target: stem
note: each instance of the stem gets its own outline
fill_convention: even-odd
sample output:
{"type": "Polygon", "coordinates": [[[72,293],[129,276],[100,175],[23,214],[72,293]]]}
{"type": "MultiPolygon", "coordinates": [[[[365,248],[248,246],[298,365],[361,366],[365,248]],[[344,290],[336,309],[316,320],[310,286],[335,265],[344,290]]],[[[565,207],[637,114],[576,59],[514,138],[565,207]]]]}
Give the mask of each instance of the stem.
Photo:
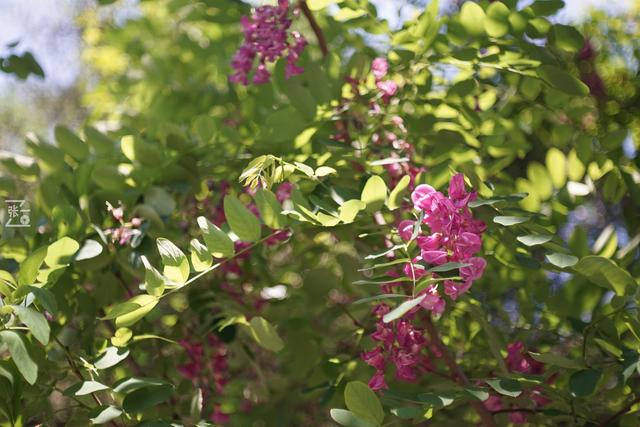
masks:
{"type": "MultiPolygon", "coordinates": [[[[470,384],[469,380],[447,348],[442,341],[438,332],[429,314],[426,318],[426,328],[431,338],[439,349],[443,356],[444,361],[456,382],[462,386],[467,386],[470,384]]],[[[496,425],[491,413],[481,402],[473,401],[470,403],[481,419],[482,425],[489,427],[495,427],[496,425]]]]}
{"type": "Polygon", "coordinates": [[[322,30],[315,19],[305,0],[299,0],[299,6],[302,12],[305,16],[309,23],[318,41],[319,46],[321,50],[323,58],[327,57],[329,53],[326,40],[324,34],[322,30]]]}
{"type": "MultiPolygon", "coordinates": [[[[77,377],[83,382],[85,381],[84,377],[73,360],[73,358],[67,346],[65,346],[55,335],[53,338],[60,347],[64,350],[67,361],[70,367],[77,377]]],[[[95,392],[92,392],[91,395],[94,401],[100,406],[103,406],[101,401],[95,392]]],[[[118,424],[111,420],[110,424],[115,427],[119,427],[118,424]]]]}
{"type": "Polygon", "coordinates": [[[630,402],[617,412],[599,424],[599,427],[604,427],[609,426],[611,425],[613,421],[627,413],[634,405],[640,403],[640,396],[630,402]]]}

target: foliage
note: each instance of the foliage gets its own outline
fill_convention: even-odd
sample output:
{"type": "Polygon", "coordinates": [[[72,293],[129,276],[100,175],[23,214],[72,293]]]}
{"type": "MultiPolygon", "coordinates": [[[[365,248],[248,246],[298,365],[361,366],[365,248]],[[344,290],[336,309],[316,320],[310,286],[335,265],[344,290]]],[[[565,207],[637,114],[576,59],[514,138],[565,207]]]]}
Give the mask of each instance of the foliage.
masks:
{"type": "MultiPolygon", "coordinates": [[[[265,62],[272,75],[247,87],[229,82],[232,58],[242,42],[241,16],[252,14],[248,5],[234,1],[201,2],[168,0],[140,3],[140,16],[118,23],[101,10],[84,15],[85,58],[100,81],[86,99],[94,115],[81,131],[57,126],[54,145],[37,136],[26,141],[29,156],[3,157],[0,192],[8,199],[29,199],[31,228],[3,228],[1,245],[0,416],[6,425],[62,424],[161,425],[324,425],[365,426],[402,425],[429,420],[439,424],[634,425],[640,400],[640,321],[637,311],[640,244],[638,159],[628,150],[640,134],[637,118],[619,109],[636,107],[638,72],[589,53],[604,36],[591,28],[588,44],[576,28],[552,23],[562,1],[540,0],[519,10],[516,1],[465,3],[455,15],[438,17],[436,2],[394,32],[366,0],[311,1],[292,4],[292,28],[309,42],[296,63],[302,73],[285,73],[289,54],[265,62]],[[586,68],[603,71],[601,92],[586,68]],[[454,258],[466,232],[470,250],[454,258]],[[624,76],[626,92],[613,89],[616,76],[624,76]],[[371,45],[380,36],[389,48],[378,51],[371,45]],[[450,242],[431,248],[435,234],[450,242]]],[[[620,31],[606,33],[606,43],[623,45],[634,36],[620,31]]]]}

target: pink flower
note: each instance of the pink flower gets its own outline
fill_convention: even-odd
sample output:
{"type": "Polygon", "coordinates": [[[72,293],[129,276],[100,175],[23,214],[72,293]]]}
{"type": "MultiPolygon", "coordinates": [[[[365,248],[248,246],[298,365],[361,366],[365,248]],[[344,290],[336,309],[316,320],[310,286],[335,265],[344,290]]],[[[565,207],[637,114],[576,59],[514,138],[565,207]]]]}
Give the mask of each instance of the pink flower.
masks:
{"type": "Polygon", "coordinates": [[[406,263],[403,269],[406,276],[414,280],[418,280],[427,274],[425,266],[418,264],[421,259],[420,257],[415,257],[412,263],[406,263]]]}
{"type": "Polygon", "coordinates": [[[252,80],[253,84],[263,84],[269,82],[271,76],[266,67],[267,63],[272,63],[281,58],[286,58],[285,75],[287,79],[304,71],[296,64],[306,45],[306,40],[298,32],[288,32],[292,22],[289,16],[289,0],[280,0],[276,6],[262,6],[254,9],[250,17],[243,16],[240,21],[244,35],[244,41],[242,45],[234,55],[232,59],[231,65],[235,72],[230,77],[230,82],[247,85],[249,80],[248,75],[254,67],[256,60],[258,64],[252,80]]]}
{"type": "Polygon", "coordinates": [[[490,411],[494,412],[502,409],[503,408],[502,404],[502,400],[499,396],[495,395],[492,394],[483,403],[486,408],[490,411]]]}
{"type": "Polygon", "coordinates": [[[368,352],[363,353],[361,357],[364,362],[380,371],[383,371],[386,363],[384,355],[382,353],[382,347],[378,347],[373,350],[368,352]]]}
{"type": "Polygon", "coordinates": [[[410,220],[402,220],[398,226],[398,232],[401,238],[406,242],[410,240],[413,233],[415,222],[410,220]]]}
{"type": "Polygon", "coordinates": [[[421,251],[421,255],[424,261],[429,264],[441,265],[447,262],[447,252],[440,250],[429,250],[427,251],[421,251]]]}
{"type": "Polygon", "coordinates": [[[417,237],[417,243],[421,250],[426,251],[439,249],[442,245],[442,235],[438,233],[433,234],[428,236],[421,236],[417,237]]]}
{"type": "Polygon", "coordinates": [[[461,261],[470,265],[459,269],[461,277],[465,280],[470,281],[476,280],[481,277],[487,264],[485,259],[480,257],[474,257],[461,261]]]}
{"type": "Polygon", "coordinates": [[[384,371],[383,371],[378,370],[375,374],[371,379],[368,384],[369,388],[374,391],[376,391],[384,389],[388,389],[388,387],[386,383],[385,382],[384,375],[384,371]]]}
{"type": "Polygon", "coordinates": [[[378,57],[373,60],[371,67],[372,72],[376,80],[380,80],[387,74],[388,70],[388,61],[384,58],[378,57]]]}
{"type": "Polygon", "coordinates": [[[435,198],[435,194],[438,193],[432,186],[425,184],[421,184],[416,187],[412,193],[411,196],[412,201],[416,209],[423,210],[432,210],[433,201],[435,198]]]}
{"type": "Polygon", "coordinates": [[[467,292],[471,286],[472,282],[471,281],[463,282],[457,282],[449,280],[444,282],[444,290],[445,294],[449,296],[454,301],[461,295],[467,292]]]}
{"type": "Polygon", "coordinates": [[[454,249],[456,254],[461,258],[468,258],[472,256],[476,253],[480,251],[482,243],[480,236],[478,234],[469,232],[463,232],[458,235],[456,240],[454,249]]]}
{"type": "Polygon", "coordinates": [[[387,98],[392,97],[396,94],[398,89],[398,85],[392,80],[386,80],[384,81],[380,81],[376,83],[376,87],[382,92],[383,96],[387,98]]]}
{"type": "Polygon", "coordinates": [[[440,296],[437,291],[437,289],[434,285],[430,285],[427,289],[423,291],[420,295],[426,295],[424,299],[421,301],[420,306],[427,310],[431,311],[436,315],[440,314],[444,311],[445,307],[445,301],[440,296]]]}
{"type": "Polygon", "coordinates": [[[448,191],[449,197],[455,200],[459,200],[464,199],[467,195],[465,188],[464,176],[462,173],[458,173],[451,178],[448,191]]]}

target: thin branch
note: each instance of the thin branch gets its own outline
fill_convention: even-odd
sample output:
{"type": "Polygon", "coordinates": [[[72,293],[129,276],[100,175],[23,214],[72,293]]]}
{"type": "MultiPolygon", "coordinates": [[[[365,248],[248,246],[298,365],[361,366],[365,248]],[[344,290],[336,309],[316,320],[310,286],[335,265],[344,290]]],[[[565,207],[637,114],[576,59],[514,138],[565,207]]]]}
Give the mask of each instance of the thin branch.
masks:
{"type": "MultiPolygon", "coordinates": [[[[470,384],[469,380],[447,348],[442,341],[436,327],[433,323],[430,314],[426,318],[426,328],[430,336],[434,343],[439,349],[443,357],[445,363],[449,369],[454,379],[462,386],[467,386],[470,384]]],[[[491,412],[480,402],[476,401],[472,401],[471,404],[474,409],[481,419],[482,424],[487,427],[495,427],[496,425],[491,412]]]]}
{"type": "MultiPolygon", "coordinates": [[[[73,358],[67,346],[65,346],[55,335],[53,337],[56,343],[63,349],[65,353],[66,359],[71,369],[78,378],[83,382],[85,381],[84,377],[73,360],[73,358]]],[[[91,395],[94,401],[100,406],[103,406],[101,401],[95,392],[92,392],[91,395]]],[[[111,420],[110,424],[115,427],[119,427],[118,424],[111,420]]]]}
{"type": "Polygon", "coordinates": [[[628,412],[629,412],[632,407],[637,404],[640,403],[640,397],[636,398],[630,402],[617,412],[605,420],[600,424],[599,423],[599,427],[603,427],[610,426],[613,422],[613,421],[622,416],[628,412]]]}
{"type": "Polygon", "coordinates": [[[299,0],[299,6],[302,12],[305,16],[314,32],[321,50],[323,58],[327,57],[329,53],[326,40],[324,34],[322,30],[315,19],[305,0],[299,0]]]}

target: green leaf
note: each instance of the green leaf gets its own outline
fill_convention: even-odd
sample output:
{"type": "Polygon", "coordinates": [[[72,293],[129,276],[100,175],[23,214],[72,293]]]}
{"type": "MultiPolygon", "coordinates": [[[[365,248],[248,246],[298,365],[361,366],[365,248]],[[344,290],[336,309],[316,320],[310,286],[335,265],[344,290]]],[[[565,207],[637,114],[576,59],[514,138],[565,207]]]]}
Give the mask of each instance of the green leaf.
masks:
{"type": "Polygon", "coordinates": [[[50,327],[44,315],[31,308],[18,305],[12,306],[14,311],[17,315],[21,322],[27,326],[35,338],[45,346],[49,341],[50,333],[50,327]]]}
{"type": "Polygon", "coordinates": [[[38,366],[31,358],[28,352],[21,336],[16,332],[8,330],[0,331],[0,338],[7,347],[12,359],[19,371],[28,383],[32,385],[35,383],[38,375],[38,366]]]}
{"type": "Polygon", "coordinates": [[[134,391],[147,387],[163,385],[171,385],[166,381],[157,379],[149,378],[144,378],[128,377],[117,381],[113,386],[113,391],[117,393],[128,394],[134,391]]]}
{"type": "Polygon", "coordinates": [[[131,329],[127,328],[120,328],[115,331],[114,336],[110,340],[112,344],[117,347],[125,347],[127,343],[132,339],[133,333],[131,329]]]}
{"type": "Polygon", "coordinates": [[[201,216],[197,218],[198,225],[203,233],[203,238],[210,254],[214,257],[219,258],[225,258],[233,256],[235,252],[234,244],[227,234],[222,231],[215,225],[209,222],[205,217],[201,216]]]}
{"type": "Polygon", "coordinates": [[[402,195],[407,188],[410,182],[410,176],[404,175],[398,183],[394,189],[390,192],[389,197],[387,202],[387,206],[390,210],[394,210],[401,206],[402,200],[402,195]]]}
{"type": "Polygon", "coordinates": [[[388,323],[401,317],[406,313],[421,303],[426,296],[425,294],[415,298],[404,302],[397,307],[393,310],[383,316],[384,323],[388,323]]]}
{"type": "Polygon", "coordinates": [[[57,314],[58,309],[56,299],[53,293],[46,289],[34,286],[27,286],[27,288],[36,298],[40,303],[45,310],[54,315],[57,314]]]}
{"type": "Polygon", "coordinates": [[[136,390],[126,395],[123,401],[123,407],[126,412],[131,413],[138,413],[158,404],[170,399],[174,392],[174,387],[169,384],[162,384],[160,385],[144,387],[136,390]]]}
{"type": "Polygon", "coordinates": [[[470,264],[465,263],[453,262],[447,262],[447,263],[433,267],[427,270],[427,271],[432,272],[445,272],[469,266],[470,264]]]}
{"type": "Polygon", "coordinates": [[[498,216],[494,217],[493,222],[504,226],[510,226],[520,224],[528,221],[529,219],[528,217],[506,216],[498,216]]]}
{"type": "Polygon", "coordinates": [[[196,272],[200,272],[205,270],[210,267],[213,263],[213,259],[206,246],[196,239],[192,239],[190,243],[191,249],[191,263],[193,267],[196,272]]]}
{"type": "Polygon", "coordinates": [[[364,298],[357,300],[352,303],[354,305],[363,304],[369,302],[382,300],[386,299],[399,298],[404,299],[408,298],[408,296],[403,294],[378,294],[380,295],[376,295],[364,298]]]}
{"type": "Polygon", "coordinates": [[[327,7],[333,4],[337,4],[342,3],[343,0],[308,0],[307,2],[310,10],[314,11],[318,11],[327,7]]]}
{"type": "Polygon", "coordinates": [[[591,369],[582,370],[572,374],[569,380],[569,388],[572,394],[577,397],[586,397],[594,393],[598,382],[600,379],[603,371],[600,369],[591,368],[591,369]]]}
{"type": "Polygon", "coordinates": [[[551,34],[551,41],[559,48],[571,52],[577,52],[584,46],[584,38],[577,29],[572,26],[558,24],[554,24],[551,34]]]}
{"type": "Polygon", "coordinates": [[[547,353],[541,354],[539,353],[529,352],[533,359],[543,363],[568,369],[580,369],[584,367],[583,363],[578,361],[566,358],[566,357],[551,353],[547,353]]]}
{"type": "Polygon", "coordinates": [[[634,278],[625,270],[618,266],[615,262],[610,259],[599,256],[590,255],[583,258],[574,265],[574,270],[581,274],[596,285],[613,290],[617,295],[624,295],[628,288],[634,291],[637,284],[634,278]]]}
{"type": "Polygon", "coordinates": [[[249,242],[254,242],[260,239],[261,233],[260,222],[256,217],[239,199],[231,195],[229,195],[224,198],[224,213],[231,229],[242,241],[249,242]]]}
{"type": "Polygon", "coordinates": [[[131,302],[126,302],[115,305],[111,308],[104,317],[98,318],[101,320],[107,320],[114,319],[120,316],[131,312],[139,308],[140,308],[140,304],[135,303],[131,302]]]}
{"type": "Polygon", "coordinates": [[[377,396],[365,383],[358,381],[352,381],[346,385],[344,393],[345,404],[350,411],[362,418],[373,422],[379,425],[384,419],[384,412],[381,404],[377,396]]]}
{"type": "Polygon", "coordinates": [[[77,241],[69,237],[64,237],[48,246],[47,254],[44,260],[46,264],[50,267],[64,266],[69,264],[72,260],[74,255],[80,247],[77,241]]]}
{"type": "Polygon", "coordinates": [[[87,239],[83,244],[79,251],[75,255],[75,261],[79,261],[86,260],[93,258],[101,254],[103,249],[102,245],[98,242],[91,239],[87,239]]]}
{"type": "Polygon", "coordinates": [[[567,160],[563,152],[556,148],[552,147],[547,151],[546,158],[546,165],[550,175],[553,185],[556,189],[560,189],[565,185],[567,177],[567,160]]]}
{"type": "Polygon", "coordinates": [[[190,270],[188,261],[185,255],[177,246],[167,239],[163,238],[159,238],[156,240],[158,249],[164,265],[163,274],[170,280],[179,284],[184,284],[188,279],[190,270]]]}
{"type": "Polygon", "coordinates": [[[583,96],[589,94],[589,88],[584,83],[557,67],[552,65],[541,65],[536,69],[537,75],[551,86],[570,95],[583,96]]]}
{"type": "Polygon", "coordinates": [[[387,195],[387,188],[385,182],[381,177],[374,175],[368,179],[362,191],[361,199],[366,205],[366,209],[371,212],[377,211],[384,205],[387,195]]]}
{"type": "Polygon", "coordinates": [[[330,415],[333,420],[339,424],[345,427],[376,427],[380,424],[375,424],[363,419],[352,412],[347,410],[334,408],[330,410],[330,415]]]}
{"type": "Polygon", "coordinates": [[[275,352],[279,352],[284,347],[284,343],[273,326],[265,319],[257,315],[250,320],[249,325],[252,336],[259,345],[268,350],[275,352]]]}
{"type": "Polygon", "coordinates": [[[367,205],[363,201],[356,199],[351,199],[342,204],[339,208],[339,217],[342,222],[346,224],[353,222],[360,211],[365,209],[367,205]]]}
{"type": "Polygon", "coordinates": [[[503,37],[509,30],[509,19],[510,11],[506,5],[499,1],[495,1],[488,6],[484,23],[485,30],[489,36],[497,38],[503,37]]]}
{"type": "Polygon", "coordinates": [[[113,347],[107,347],[105,350],[94,363],[94,366],[98,369],[106,369],[115,366],[123,360],[127,358],[129,354],[129,350],[125,348],[113,347]]]}
{"type": "Polygon", "coordinates": [[[104,390],[109,389],[109,387],[99,382],[95,381],[85,381],[73,385],[69,387],[65,390],[63,394],[67,396],[82,396],[90,394],[95,392],[104,390]]]}
{"type": "Polygon", "coordinates": [[[281,214],[282,208],[274,193],[266,189],[257,190],[254,198],[257,206],[260,213],[260,217],[267,226],[273,229],[281,229],[285,227],[288,221],[287,217],[281,214]]]}
{"type": "Polygon", "coordinates": [[[88,145],[66,127],[62,126],[56,126],[54,132],[56,141],[59,147],[66,153],[78,161],[83,161],[89,154],[88,145]]]}
{"type": "Polygon", "coordinates": [[[28,256],[20,265],[18,276],[18,283],[20,286],[33,284],[36,280],[40,268],[47,254],[47,247],[41,247],[28,256]]]}
{"type": "Polygon", "coordinates": [[[574,256],[566,254],[560,253],[554,253],[556,252],[546,255],[546,258],[548,262],[560,268],[566,268],[570,267],[574,265],[578,262],[578,258],[574,256]]]}
{"type": "Polygon", "coordinates": [[[146,256],[142,255],[140,258],[145,268],[145,285],[147,292],[151,295],[158,297],[162,295],[164,291],[166,279],[160,272],[151,265],[146,256]]]}
{"type": "MultiPolygon", "coordinates": [[[[132,298],[123,304],[127,304],[129,305],[121,307],[124,311],[125,307],[128,311],[131,307],[134,307],[133,304],[137,305],[138,307],[117,316],[115,322],[117,327],[128,327],[134,324],[140,320],[153,309],[160,299],[152,295],[146,295],[138,295],[132,298]]],[[[110,311],[109,315],[111,315],[110,311]]]]}
{"type": "Polygon", "coordinates": [[[500,394],[512,397],[518,397],[523,391],[522,387],[518,381],[511,379],[489,379],[485,381],[487,384],[500,394]]]}
{"type": "Polygon", "coordinates": [[[119,417],[123,413],[122,409],[118,408],[114,406],[101,406],[96,408],[91,412],[91,416],[90,421],[94,424],[103,424],[113,420],[119,417]]]}
{"type": "Polygon", "coordinates": [[[532,234],[534,235],[529,235],[517,236],[517,240],[527,246],[534,246],[543,244],[548,242],[553,239],[553,235],[539,234],[532,234]]]}
{"type": "Polygon", "coordinates": [[[488,399],[490,395],[484,388],[476,387],[468,387],[464,389],[464,391],[471,396],[481,401],[484,401],[488,399]]]}
{"type": "Polygon", "coordinates": [[[484,29],[485,13],[481,6],[473,2],[464,2],[460,11],[460,21],[467,34],[473,37],[479,37],[484,35],[484,29]]]}

